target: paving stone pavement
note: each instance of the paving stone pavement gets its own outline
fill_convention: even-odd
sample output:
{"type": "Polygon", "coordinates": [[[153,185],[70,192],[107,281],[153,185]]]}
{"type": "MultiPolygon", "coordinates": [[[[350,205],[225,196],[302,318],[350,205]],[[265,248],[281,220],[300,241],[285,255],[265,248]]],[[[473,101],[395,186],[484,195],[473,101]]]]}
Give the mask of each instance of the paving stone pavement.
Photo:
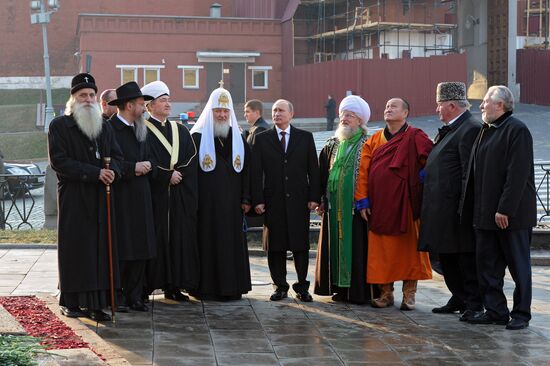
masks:
{"type": "MultiPolygon", "coordinates": [[[[442,278],[435,273],[432,281],[423,281],[419,284],[417,296],[417,311],[403,312],[397,308],[377,309],[364,305],[351,305],[332,302],[328,297],[314,296],[313,303],[302,303],[291,297],[280,302],[269,302],[269,296],[272,291],[265,257],[250,257],[253,291],[240,300],[225,303],[193,300],[187,304],[164,300],[162,295],[152,296],[148,313],[133,312],[117,315],[116,324],[109,323],[99,324],[82,319],[84,323],[110,344],[133,365],[550,365],[550,267],[533,267],[533,318],[529,328],[519,331],[506,331],[503,326],[489,325],[475,326],[458,322],[458,315],[436,315],[431,313],[431,307],[443,305],[449,296],[442,278]]],[[[0,295],[56,294],[57,290],[57,262],[55,249],[0,249],[0,295]]],[[[513,290],[511,278],[507,276],[505,283],[506,294],[511,300],[513,290]]],[[[291,262],[288,262],[289,282],[296,279],[291,262]]],[[[309,280],[313,280],[314,262],[314,258],[310,262],[309,280]]],[[[400,284],[396,283],[396,298],[400,295],[400,284]]]]}

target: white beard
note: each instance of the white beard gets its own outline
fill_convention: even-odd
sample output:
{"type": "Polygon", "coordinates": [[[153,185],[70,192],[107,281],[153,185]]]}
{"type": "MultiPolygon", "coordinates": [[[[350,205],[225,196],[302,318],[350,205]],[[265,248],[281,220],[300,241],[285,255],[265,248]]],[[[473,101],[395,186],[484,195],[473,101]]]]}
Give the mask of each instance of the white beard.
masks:
{"type": "Polygon", "coordinates": [[[145,123],[145,118],[143,114],[142,115],[135,119],[134,123],[135,129],[136,138],[139,142],[143,142],[146,140],[147,134],[147,127],[145,123]]]}
{"type": "Polygon", "coordinates": [[[334,135],[338,140],[343,141],[348,139],[355,135],[359,130],[362,127],[354,128],[349,127],[351,126],[339,125],[334,135]]]}
{"type": "Polygon", "coordinates": [[[230,126],[229,122],[219,122],[213,121],[214,125],[213,124],[213,129],[214,137],[220,137],[225,138],[227,137],[229,132],[230,126]]]}
{"type": "Polygon", "coordinates": [[[82,104],[75,101],[71,107],[73,116],[77,124],[80,129],[89,139],[94,140],[101,134],[103,121],[101,108],[97,102],[95,102],[89,105],[82,104]]]}

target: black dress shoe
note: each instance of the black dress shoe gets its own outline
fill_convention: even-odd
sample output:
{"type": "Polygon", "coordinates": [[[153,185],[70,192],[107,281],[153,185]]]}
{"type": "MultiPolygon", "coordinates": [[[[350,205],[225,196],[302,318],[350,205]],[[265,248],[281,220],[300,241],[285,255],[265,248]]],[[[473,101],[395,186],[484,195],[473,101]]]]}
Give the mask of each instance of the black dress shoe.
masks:
{"type": "Polygon", "coordinates": [[[496,318],[490,315],[489,313],[485,312],[480,312],[480,313],[474,316],[467,320],[468,323],[473,324],[488,324],[505,325],[507,324],[509,319],[507,318],[496,318]]]}
{"type": "Polygon", "coordinates": [[[439,307],[433,308],[432,311],[433,313],[444,314],[449,314],[457,312],[462,313],[466,310],[464,305],[460,305],[446,304],[446,305],[439,307]]]}
{"type": "Polygon", "coordinates": [[[88,310],[86,314],[87,317],[95,321],[109,321],[111,320],[111,316],[101,310],[88,310]]]}
{"type": "Polygon", "coordinates": [[[476,316],[481,316],[479,315],[483,314],[483,311],[467,310],[459,317],[459,321],[467,322],[468,321],[476,316]]]}
{"type": "Polygon", "coordinates": [[[71,318],[75,318],[85,316],[85,314],[77,307],[70,307],[60,306],[60,313],[64,315],[71,318]]]}
{"type": "Polygon", "coordinates": [[[129,308],[132,310],[137,311],[146,312],[149,310],[147,306],[142,302],[138,300],[138,301],[135,302],[129,305],[129,308]]]}
{"type": "Polygon", "coordinates": [[[279,301],[283,299],[288,297],[288,291],[284,290],[280,290],[278,289],[270,296],[270,300],[273,301],[279,301]]]}
{"type": "Polygon", "coordinates": [[[178,290],[174,290],[176,291],[165,291],[164,295],[165,299],[168,299],[176,301],[189,301],[189,297],[178,290]]]}
{"type": "Polygon", "coordinates": [[[311,302],[314,300],[308,291],[303,291],[305,292],[297,293],[295,297],[303,302],[311,302]]]}
{"type": "Polygon", "coordinates": [[[506,325],[506,329],[511,330],[518,330],[527,328],[529,325],[529,321],[524,320],[516,318],[512,318],[508,324],[506,325]]]}
{"type": "Polygon", "coordinates": [[[339,302],[347,302],[347,298],[346,294],[342,293],[336,293],[331,297],[332,301],[339,302]]]}

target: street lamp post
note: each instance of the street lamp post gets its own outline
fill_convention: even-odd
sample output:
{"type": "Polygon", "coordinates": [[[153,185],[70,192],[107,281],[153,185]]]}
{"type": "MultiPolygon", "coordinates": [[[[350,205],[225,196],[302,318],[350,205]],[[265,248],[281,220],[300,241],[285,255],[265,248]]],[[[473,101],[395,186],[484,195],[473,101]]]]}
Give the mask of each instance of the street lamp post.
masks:
{"type": "Polygon", "coordinates": [[[42,24],[44,55],[45,82],[46,86],[46,102],[44,126],[45,133],[48,131],[49,125],[54,116],[54,112],[52,104],[51,88],[50,69],[48,46],[47,25],[50,22],[51,14],[59,9],[59,0],[37,0],[33,1],[30,1],[31,10],[38,10],[38,12],[31,14],[31,24],[42,24]],[[50,8],[50,12],[46,10],[50,8]]]}

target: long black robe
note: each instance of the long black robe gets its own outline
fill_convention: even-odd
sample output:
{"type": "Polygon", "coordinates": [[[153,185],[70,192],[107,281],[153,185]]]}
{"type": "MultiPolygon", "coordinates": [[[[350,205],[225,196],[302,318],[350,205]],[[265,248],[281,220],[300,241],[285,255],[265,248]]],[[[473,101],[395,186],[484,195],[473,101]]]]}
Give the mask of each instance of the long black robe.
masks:
{"type": "MultiPolygon", "coordinates": [[[[367,224],[358,213],[353,215],[352,228],[352,248],[351,281],[349,288],[341,288],[332,284],[331,277],[330,237],[329,228],[329,215],[327,193],[327,187],[330,170],[339,145],[338,141],[332,137],[323,148],[319,156],[320,174],[320,184],[321,194],[325,209],[322,219],[321,231],[318,244],[314,289],[314,294],[327,296],[338,294],[347,301],[355,303],[364,303],[371,299],[371,287],[366,281],[366,269],[368,253],[368,228],[367,224]]],[[[355,166],[358,167],[362,148],[358,148],[355,166]]],[[[362,140],[366,142],[366,135],[362,140]]]]}
{"type": "Polygon", "coordinates": [[[150,259],[156,255],[156,246],[149,175],[135,176],[135,162],[148,160],[146,143],[137,141],[133,128],[127,125],[114,115],[109,121],[114,132],[115,138],[123,154],[123,160],[120,161],[121,179],[115,183],[114,188],[117,193],[115,197],[115,206],[118,214],[116,231],[118,238],[118,246],[119,260],[130,261],[150,259]]]}
{"type": "MultiPolygon", "coordinates": [[[[104,157],[121,156],[113,137],[113,133],[109,125],[104,122],[102,131],[98,138],[91,140],[80,130],[72,116],[59,116],[51,122],[48,135],[48,144],[50,165],[57,175],[58,181],[58,255],[60,298],[60,305],[71,307],[85,307],[91,309],[100,309],[106,307],[108,300],[109,280],[106,199],[105,186],[98,180],[104,157]]],[[[119,289],[116,238],[113,234],[113,244],[115,287],[119,289]]],[[[111,167],[120,177],[117,160],[112,160],[111,167]]],[[[110,207],[114,208],[112,200],[110,207]]]]}
{"type": "MultiPolygon", "coordinates": [[[[227,139],[215,138],[216,160],[216,166],[213,171],[205,172],[199,167],[199,210],[198,237],[201,265],[201,271],[200,284],[197,295],[202,298],[237,297],[251,290],[251,282],[248,249],[243,240],[243,212],[241,208],[241,203],[250,203],[248,170],[250,153],[247,143],[243,140],[245,153],[243,170],[239,173],[235,172],[232,163],[232,133],[230,129],[227,139]]],[[[194,132],[193,137],[198,149],[202,135],[194,132]]]]}
{"type": "MultiPolygon", "coordinates": [[[[197,175],[197,151],[187,128],[182,125],[178,124],[179,144],[179,156],[174,168],[184,175],[182,181],[176,185],[170,185],[170,179],[173,173],[170,167],[170,155],[157,137],[149,130],[147,136],[147,143],[150,153],[150,158],[153,168],[151,179],[151,187],[153,203],[153,209],[157,246],[157,257],[150,261],[147,272],[147,287],[149,291],[160,288],[165,289],[177,288],[190,290],[198,288],[199,278],[199,263],[197,241],[197,210],[198,198],[197,175]]],[[[170,122],[163,125],[153,117],[148,120],[160,130],[171,145],[173,140],[170,122]]]]}

